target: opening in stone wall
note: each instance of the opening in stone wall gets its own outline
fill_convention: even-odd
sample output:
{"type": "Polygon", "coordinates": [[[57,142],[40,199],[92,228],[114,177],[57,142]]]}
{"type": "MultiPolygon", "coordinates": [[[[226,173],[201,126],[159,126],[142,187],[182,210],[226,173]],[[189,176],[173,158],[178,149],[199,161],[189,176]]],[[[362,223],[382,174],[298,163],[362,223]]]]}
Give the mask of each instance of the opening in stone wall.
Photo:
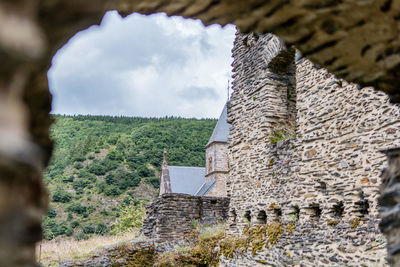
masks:
{"type": "MultiPolygon", "coordinates": [[[[51,133],[56,142],[53,158],[45,173],[44,181],[50,193],[50,209],[43,221],[45,240],[85,240],[97,236],[129,236],[127,229],[139,229],[141,222],[133,220],[125,224],[127,217],[135,215],[141,218],[146,215],[144,206],[157,197],[164,148],[167,149],[168,165],[205,167],[205,147],[227,100],[227,85],[231,75],[231,52],[235,31],[232,25],[222,28],[217,25],[205,27],[197,20],[187,20],[175,17],[169,18],[164,14],[145,16],[134,14],[122,19],[116,12],[107,12],[101,23],[75,35],[54,57],[48,75],[50,88],[54,97],[52,115],[56,121],[51,133]]],[[[218,203],[211,200],[210,205],[214,206],[218,203]]]]}
{"type": "Polygon", "coordinates": [[[256,220],[257,218],[257,224],[266,224],[267,222],[267,216],[265,211],[261,210],[257,215],[256,220]]]}
{"type": "Polygon", "coordinates": [[[363,217],[369,213],[369,203],[367,199],[362,199],[356,202],[355,201],[356,210],[359,214],[359,215],[363,217]]]}
{"type": "Polygon", "coordinates": [[[343,201],[341,201],[339,202],[333,206],[332,210],[333,216],[337,218],[341,218],[343,216],[344,210],[344,206],[343,201]]]}
{"type": "Polygon", "coordinates": [[[274,219],[274,221],[279,222],[281,221],[282,213],[282,209],[278,207],[277,207],[273,209],[274,219]]]}
{"type": "Polygon", "coordinates": [[[230,220],[233,224],[236,223],[237,219],[237,214],[235,209],[231,209],[229,213],[230,220]]]}
{"type": "Polygon", "coordinates": [[[313,204],[308,207],[310,208],[307,208],[308,212],[309,215],[312,220],[319,220],[321,216],[322,212],[322,210],[319,205],[320,204],[313,204]]]}
{"type": "Polygon", "coordinates": [[[281,120],[274,127],[274,129],[271,134],[271,143],[275,143],[279,141],[296,137],[296,120],[297,112],[296,103],[297,99],[296,88],[296,63],[295,65],[297,51],[293,48],[288,48],[290,49],[283,50],[275,57],[270,61],[269,66],[270,70],[278,77],[275,82],[276,82],[275,92],[279,98],[283,101],[282,105],[284,105],[285,113],[279,115],[281,120]]]}
{"type": "Polygon", "coordinates": [[[300,210],[299,206],[295,205],[296,206],[292,206],[291,209],[290,213],[288,215],[288,221],[298,221],[300,216],[300,210]]]}
{"type": "Polygon", "coordinates": [[[251,223],[251,211],[246,211],[243,218],[244,218],[245,222],[247,223],[251,223]]]}

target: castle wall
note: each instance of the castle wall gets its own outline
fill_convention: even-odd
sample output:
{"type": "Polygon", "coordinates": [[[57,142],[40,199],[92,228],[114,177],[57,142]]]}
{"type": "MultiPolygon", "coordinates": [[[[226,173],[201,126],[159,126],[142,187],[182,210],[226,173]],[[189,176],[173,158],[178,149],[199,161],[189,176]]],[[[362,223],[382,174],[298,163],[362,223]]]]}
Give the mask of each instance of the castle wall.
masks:
{"type": "Polygon", "coordinates": [[[378,216],[377,197],[381,172],[386,166],[386,158],[379,150],[397,146],[400,142],[400,115],[399,108],[388,103],[388,97],[369,88],[359,89],[356,85],[338,80],[306,59],[292,60],[293,68],[289,66],[278,76],[275,69],[283,69],[271,60],[284,49],[279,40],[271,35],[257,37],[238,34],[235,42],[234,53],[234,90],[228,109],[228,120],[232,125],[229,140],[230,173],[228,179],[228,195],[231,199],[228,228],[228,233],[241,234],[245,227],[263,224],[280,224],[285,230],[276,244],[264,248],[254,256],[249,253],[234,259],[224,259],[222,264],[231,265],[241,261],[241,266],[254,266],[261,262],[281,266],[287,264],[324,265],[336,266],[364,264],[370,266],[385,266],[385,239],[378,230],[378,216]],[[295,124],[296,137],[271,145],[270,139],[281,125],[289,125],[295,124]],[[295,227],[292,231],[288,230],[290,225],[295,227]],[[295,94],[287,93],[294,90],[295,94]]]}
{"type": "Polygon", "coordinates": [[[154,239],[156,243],[160,243],[169,241],[180,240],[187,234],[193,230],[193,221],[206,222],[225,221],[227,218],[227,213],[230,199],[226,198],[193,196],[184,194],[173,194],[165,194],[156,199],[153,203],[148,206],[146,210],[146,218],[142,230],[146,236],[154,239]]]}

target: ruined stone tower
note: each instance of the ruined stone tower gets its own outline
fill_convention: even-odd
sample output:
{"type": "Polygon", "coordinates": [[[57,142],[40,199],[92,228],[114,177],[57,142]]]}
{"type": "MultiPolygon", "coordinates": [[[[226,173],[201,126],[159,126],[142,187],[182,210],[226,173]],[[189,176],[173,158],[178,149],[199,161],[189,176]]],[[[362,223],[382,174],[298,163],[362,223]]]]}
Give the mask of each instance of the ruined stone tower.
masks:
{"type": "Polygon", "coordinates": [[[240,235],[249,229],[267,228],[265,243],[257,253],[244,254],[233,260],[224,258],[223,265],[233,266],[238,262],[243,266],[257,266],[258,261],[274,266],[346,266],[354,264],[368,266],[386,266],[385,238],[380,234],[377,199],[381,172],[387,165],[385,157],[380,150],[398,146],[400,141],[400,108],[389,103],[387,96],[370,88],[359,88],[354,84],[343,81],[286,48],[280,39],[270,34],[262,36],[237,33],[234,50],[234,73],[233,92],[228,110],[228,122],[232,124],[228,141],[228,154],[230,161],[230,171],[227,186],[230,203],[229,219],[227,229],[228,233],[240,235]],[[295,135],[280,134],[289,127],[295,126],[295,135]]]}

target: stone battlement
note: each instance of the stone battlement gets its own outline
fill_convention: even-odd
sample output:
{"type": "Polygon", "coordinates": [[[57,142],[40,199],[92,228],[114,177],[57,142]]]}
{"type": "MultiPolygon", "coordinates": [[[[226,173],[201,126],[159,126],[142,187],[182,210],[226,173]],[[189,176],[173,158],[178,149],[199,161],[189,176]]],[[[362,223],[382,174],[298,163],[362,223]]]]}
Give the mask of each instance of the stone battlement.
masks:
{"type": "Polygon", "coordinates": [[[147,208],[147,214],[142,231],[147,237],[154,239],[156,243],[160,243],[182,239],[193,230],[193,221],[204,222],[210,223],[220,221],[225,221],[228,216],[229,199],[222,197],[203,197],[184,194],[164,194],[151,203],[147,208]]]}

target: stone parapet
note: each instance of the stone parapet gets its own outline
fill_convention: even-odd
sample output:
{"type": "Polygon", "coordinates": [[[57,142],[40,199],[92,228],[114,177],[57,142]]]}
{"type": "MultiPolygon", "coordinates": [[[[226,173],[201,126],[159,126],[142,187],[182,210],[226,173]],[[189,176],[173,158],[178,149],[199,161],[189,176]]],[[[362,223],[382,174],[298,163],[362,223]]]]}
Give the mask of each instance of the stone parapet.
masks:
{"type": "Polygon", "coordinates": [[[184,238],[186,234],[190,233],[193,229],[194,220],[200,223],[209,223],[222,222],[226,221],[228,214],[229,199],[221,197],[202,197],[183,194],[165,194],[155,200],[147,208],[147,214],[142,231],[147,237],[154,239],[156,243],[160,243],[179,240],[184,238]]]}

